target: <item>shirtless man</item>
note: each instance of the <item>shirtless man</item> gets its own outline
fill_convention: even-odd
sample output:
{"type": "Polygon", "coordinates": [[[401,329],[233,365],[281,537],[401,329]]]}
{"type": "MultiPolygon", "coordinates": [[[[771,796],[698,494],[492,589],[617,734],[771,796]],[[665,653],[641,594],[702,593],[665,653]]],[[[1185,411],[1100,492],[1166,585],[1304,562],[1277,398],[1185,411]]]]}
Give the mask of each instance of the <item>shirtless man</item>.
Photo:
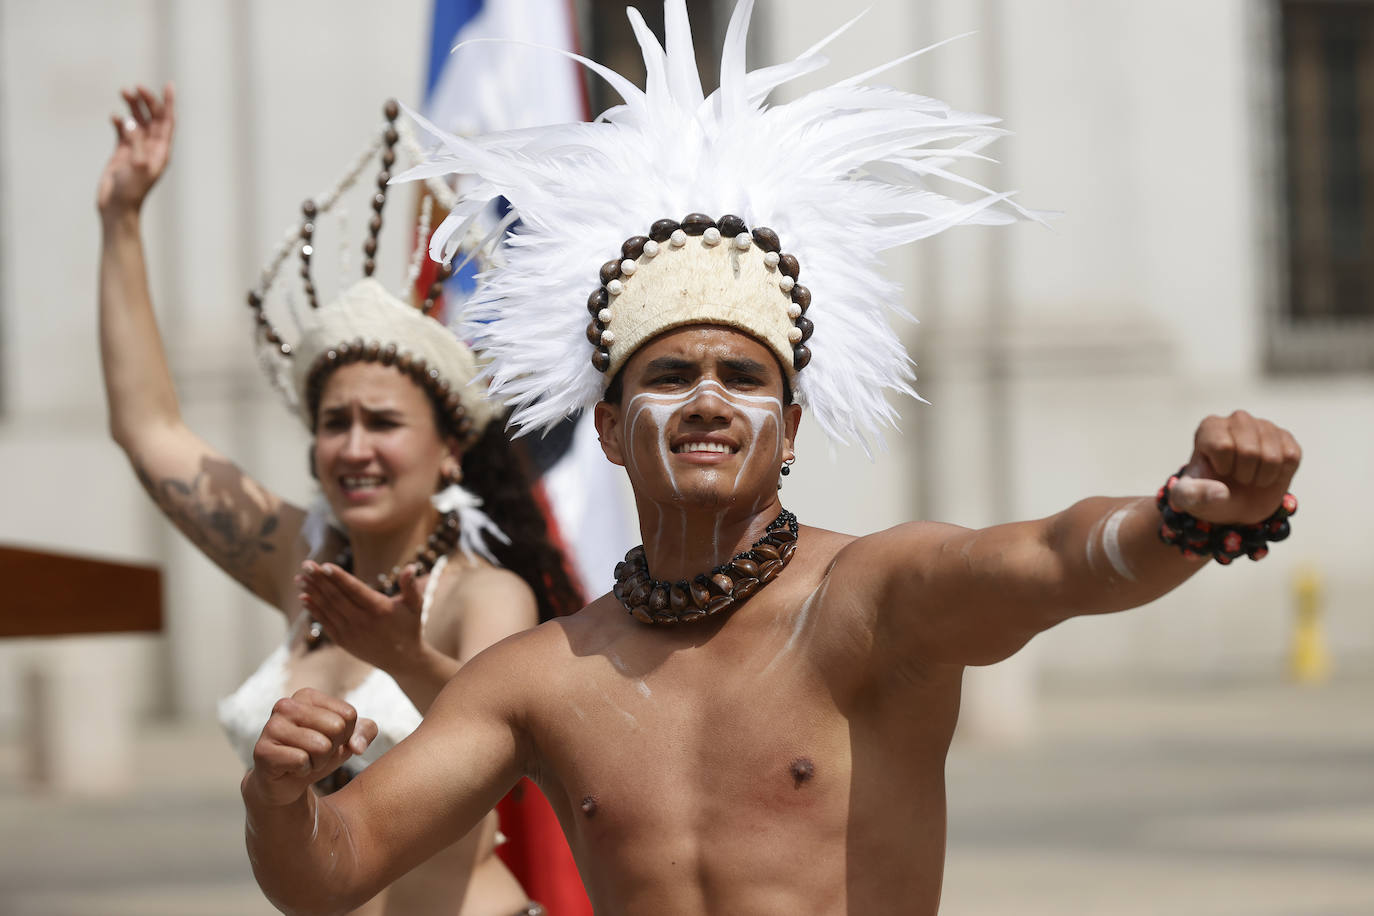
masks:
{"type": "MultiPolygon", "coordinates": [[[[308,787],[365,747],[374,729],[343,702],[306,690],[277,703],[243,783],[250,859],[267,896],[288,913],[343,912],[472,827],[522,775],[537,782],[557,812],[599,914],[936,914],[945,842],[944,763],[957,718],[963,667],[1001,661],[1062,619],[1141,606],[1182,583],[1206,562],[1160,542],[1161,512],[1153,497],[1086,499],[1049,518],[976,530],[919,521],[860,538],[786,522],[778,490],[802,417],[797,390],[827,433],[876,428],[884,415],[880,386],[906,390],[907,358],[881,317],[889,290],[871,254],[963,221],[1002,222],[1003,194],[957,206],[920,186],[923,143],[980,137],[989,121],[894,92],[837,91],[761,119],[753,97],[762,81],[814,70],[808,57],[743,78],[743,2],[727,34],[721,102],[701,105],[682,0],[669,0],[667,56],[641,29],[650,76],[648,92],[617,84],[627,103],[617,123],[586,124],[528,147],[443,137],[452,167],[487,178],[481,192],[507,197],[526,223],[476,315],[495,359],[494,388],[517,402],[516,420],[536,429],[591,392],[605,456],[625,468],[636,497],[647,569],[661,585],[650,592],[636,568],[618,568],[619,587],[577,614],[510,637],[465,664],[434,703],[420,728],[337,793],[320,799],[308,787]],[[595,320],[582,335],[585,270],[615,231],[627,240],[586,303],[595,320]],[[598,143],[623,144],[640,128],[647,138],[634,154],[662,167],[614,174],[623,158],[585,154],[598,143]],[[661,218],[663,208],[728,197],[723,205],[748,216],[661,218]],[[695,147],[724,137],[748,154],[713,157],[695,147]],[[788,218],[792,195],[806,200],[806,218],[788,218]],[[613,189],[618,196],[598,209],[581,203],[613,189]],[[639,181],[683,182],[672,196],[639,181]]],[[[1278,508],[1301,457],[1291,434],[1240,411],[1201,421],[1184,477],[1171,488],[1172,507],[1212,524],[1258,524],[1278,508]]],[[[456,220],[436,243],[464,234],[456,220]]]]}
{"type": "MultiPolygon", "coordinates": [[[[372,729],[340,701],[307,690],[279,703],[243,783],[251,858],[264,891],[287,912],[331,912],[353,906],[471,828],[521,775],[535,780],[557,809],[597,912],[660,914],[936,913],[939,901],[945,837],[944,762],[957,717],[962,668],[1006,659],[1036,634],[1074,615],[1124,610],[1157,598],[1196,572],[1204,563],[1160,542],[1154,499],[1087,499],[1047,519],[975,530],[919,521],[860,538],[802,526],[794,559],[772,584],[725,617],[670,628],[644,627],[607,594],[579,614],[509,638],[465,666],[436,702],[421,728],[341,792],[321,800],[307,789],[361,747],[372,729]]],[[[730,555],[747,550],[779,512],[778,467],[792,452],[801,408],[783,404],[783,373],[767,347],[732,328],[696,326],[664,334],[639,350],[624,368],[622,403],[602,403],[596,414],[608,458],[630,468],[650,568],[667,580],[690,576],[717,563],[716,542],[730,555]],[[629,423],[636,407],[651,400],[673,409],[629,423]],[[750,421],[761,398],[772,402],[779,423],[750,421]],[[703,441],[725,445],[725,452],[692,450],[703,441]]],[[[1258,522],[1280,503],[1301,457],[1291,434],[1241,411],[1200,423],[1187,476],[1173,490],[1177,507],[1214,522],[1258,522]]]]}

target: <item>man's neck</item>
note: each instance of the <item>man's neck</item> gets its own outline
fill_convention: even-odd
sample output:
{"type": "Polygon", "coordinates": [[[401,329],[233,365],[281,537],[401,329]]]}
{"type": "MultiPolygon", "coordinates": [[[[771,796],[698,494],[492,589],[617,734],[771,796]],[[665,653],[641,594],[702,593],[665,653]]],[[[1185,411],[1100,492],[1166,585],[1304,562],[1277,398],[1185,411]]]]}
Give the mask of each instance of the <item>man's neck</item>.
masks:
{"type": "Polygon", "coordinates": [[[676,504],[645,503],[639,506],[640,526],[649,572],[653,578],[667,582],[689,580],[699,574],[706,573],[748,549],[761,537],[782,508],[777,496],[772,496],[756,508],[684,506],[676,504]]]}

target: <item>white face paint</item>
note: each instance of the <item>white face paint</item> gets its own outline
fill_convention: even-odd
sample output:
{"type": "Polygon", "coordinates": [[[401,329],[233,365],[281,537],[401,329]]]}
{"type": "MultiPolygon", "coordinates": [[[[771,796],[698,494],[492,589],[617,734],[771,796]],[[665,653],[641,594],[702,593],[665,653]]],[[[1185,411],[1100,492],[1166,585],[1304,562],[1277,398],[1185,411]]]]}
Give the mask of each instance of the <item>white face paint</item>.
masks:
{"type": "Polygon", "coordinates": [[[777,463],[781,461],[783,434],[783,407],[779,397],[750,395],[730,391],[714,379],[703,379],[687,391],[669,394],[642,392],[631,398],[625,409],[626,426],[625,451],[626,464],[631,473],[642,478],[642,470],[634,448],[640,423],[650,424],[657,447],[661,467],[676,496],[682,496],[677,471],[673,466],[667,430],[670,419],[697,399],[708,395],[720,398],[748,424],[751,437],[744,460],[737,468],[729,486],[729,496],[734,497],[741,478],[756,461],[763,460],[777,463]],[[775,447],[770,454],[764,454],[756,447],[770,423],[777,434],[775,447]]]}

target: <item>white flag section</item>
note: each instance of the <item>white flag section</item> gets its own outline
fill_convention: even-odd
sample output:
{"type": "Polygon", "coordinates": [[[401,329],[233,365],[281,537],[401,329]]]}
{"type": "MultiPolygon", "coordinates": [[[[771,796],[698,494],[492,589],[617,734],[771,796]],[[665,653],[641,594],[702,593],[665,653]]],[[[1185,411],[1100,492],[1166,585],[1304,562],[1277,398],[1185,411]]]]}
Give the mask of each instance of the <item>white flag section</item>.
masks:
{"type": "MultiPolygon", "coordinates": [[[[460,136],[584,120],[586,115],[580,68],[567,58],[546,48],[577,51],[571,0],[435,0],[448,8],[436,7],[435,28],[450,33],[433,35],[435,52],[425,107],[426,115],[438,125],[460,136]],[[506,39],[465,44],[472,39],[506,39]],[[439,52],[461,45],[456,51],[440,56],[439,52]]],[[[568,448],[541,478],[564,548],[589,601],[611,589],[614,566],[638,540],[634,533],[625,473],[603,457],[589,412],[578,421],[568,448]]],[[[462,292],[451,287],[450,301],[463,299],[462,292]]]]}
{"type": "MultiPolygon", "coordinates": [[[[468,45],[447,56],[427,98],[426,113],[436,124],[456,134],[465,135],[585,120],[580,74],[573,61],[550,51],[504,42],[484,42],[468,45]]],[[[572,16],[567,0],[487,0],[455,33],[450,48],[474,39],[504,39],[566,50],[575,50],[572,16]]]]}

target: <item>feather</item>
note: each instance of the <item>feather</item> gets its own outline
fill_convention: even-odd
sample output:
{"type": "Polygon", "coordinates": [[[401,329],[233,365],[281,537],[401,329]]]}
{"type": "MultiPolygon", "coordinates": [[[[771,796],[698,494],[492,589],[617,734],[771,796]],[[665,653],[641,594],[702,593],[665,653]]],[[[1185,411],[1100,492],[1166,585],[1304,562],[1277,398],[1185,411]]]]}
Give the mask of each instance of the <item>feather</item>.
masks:
{"type": "Polygon", "coordinates": [[[730,19],[721,56],[720,89],[704,99],[684,0],[665,0],[665,41],[660,45],[636,10],[627,11],[648,72],[643,92],[619,75],[580,56],[561,52],[606,79],[625,100],[593,121],[462,139],[421,123],[437,142],[431,162],[393,181],[456,171],[479,176],[434,236],[433,256],[451,257],[487,203],[504,196],[521,222],[500,243],[501,267],[485,272],[463,315],[465,333],[490,357],[484,372],[493,393],[513,404],[512,424],[520,435],[545,430],[574,411],[596,403],[609,380],[592,366],[585,334],[587,295],[598,287],[598,269],[630,236],[644,234],[655,220],[697,212],[740,215],[749,226],[770,226],[804,267],[804,282],[812,292],[812,363],[795,373],[795,395],[833,439],[873,447],[897,420],[889,394],[916,397],[914,368],[890,322],[911,317],[901,305],[900,289],[882,275],[881,253],[960,225],[996,225],[1047,216],[953,171],[965,161],[987,159],[982,149],[1006,132],[993,116],[955,110],[937,99],[866,83],[869,79],[948,42],[940,42],[779,105],[766,103],[773,89],[827,66],[823,51],[857,22],[853,18],[790,61],[749,72],[745,53],[754,0],[739,0],[730,19]]]}

